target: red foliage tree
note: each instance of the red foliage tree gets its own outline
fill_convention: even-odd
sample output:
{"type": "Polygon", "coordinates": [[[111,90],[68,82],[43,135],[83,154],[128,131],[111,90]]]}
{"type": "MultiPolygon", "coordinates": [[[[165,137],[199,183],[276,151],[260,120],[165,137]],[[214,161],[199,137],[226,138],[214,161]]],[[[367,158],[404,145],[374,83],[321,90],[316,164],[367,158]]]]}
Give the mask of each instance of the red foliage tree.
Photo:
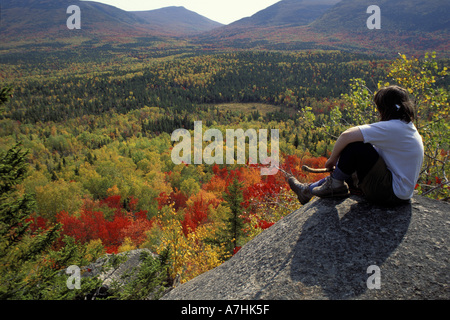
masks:
{"type": "Polygon", "coordinates": [[[212,205],[214,209],[219,205],[220,201],[216,199],[212,199],[208,200],[206,199],[200,194],[192,203],[192,204],[187,207],[182,225],[184,234],[186,235],[190,232],[195,231],[198,226],[207,222],[208,218],[208,208],[212,205]]]}
{"type": "Polygon", "coordinates": [[[40,229],[45,230],[47,229],[47,223],[48,223],[47,219],[43,218],[43,217],[31,215],[30,218],[26,219],[25,222],[32,222],[29,227],[29,230],[33,233],[34,233],[40,229]]]}
{"type": "Polygon", "coordinates": [[[120,215],[116,215],[112,221],[105,220],[103,213],[99,211],[82,211],[79,217],[71,215],[64,211],[57,214],[57,221],[63,225],[62,231],[61,235],[67,235],[82,243],[86,243],[92,240],[101,239],[103,244],[107,248],[107,252],[117,252],[117,248],[121,245],[123,238],[120,231],[130,224],[130,220],[120,215]]]}
{"type": "Polygon", "coordinates": [[[153,225],[153,221],[147,219],[147,211],[142,210],[138,212],[133,214],[128,217],[130,221],[129,225],[121,230],[121,236],[124,238],[129,237],[135,245],[138,246],[143,243],[146,239],[146,231],[150,230],[153,225]]]}
{"type": "Polygon", "coordinates": [[[173,204],[174,206],[175,211],[176,211],[181,208],[185,208],[188,197],[181,191],[175,190],[175,193],[173,190],[168,196],[168,194],[164,192],[159,195],[157,199],[158,205],[159,210],[161,210],[164,206],[173,204]]]}
{"type": "MultiPolygon", "coordinates": [[[[130,212],[125,215],[120,196],[111,196],[101,201],[98,208],[92,208],[88,209],[84,205],[79,216],[75,216],[63,211],[57,214],[57,221],[63,225],[61,235],[61,237],[65,235],[72,237],[81,243],[86,243],[92,240],[101,239],[103,244],[109,253],[117,252],[118,248],[127,236],[137,245],[141,244],[145,239],[145,231],[149,230],[152,226],[152,222],[147,219],[147,211],[141,211],[134,213],[130,212]],[[105,204],[111,208],[116,209],[113,218],[109,220],[106,219],[101,211],[101,206],[105,204]]],[[[131,198],[127,206],[132,209],[136,209],[137,199],[131,198]]]]}
{"type": "Polygon", "coordinates": [[[116,209],[115,211],[116,213],[120,213],[123,207],[121,201],[121,196],[119,195],[112,195],[100,201],[101,206],[102,205],[106,205],[110,208],[116,209]]]}

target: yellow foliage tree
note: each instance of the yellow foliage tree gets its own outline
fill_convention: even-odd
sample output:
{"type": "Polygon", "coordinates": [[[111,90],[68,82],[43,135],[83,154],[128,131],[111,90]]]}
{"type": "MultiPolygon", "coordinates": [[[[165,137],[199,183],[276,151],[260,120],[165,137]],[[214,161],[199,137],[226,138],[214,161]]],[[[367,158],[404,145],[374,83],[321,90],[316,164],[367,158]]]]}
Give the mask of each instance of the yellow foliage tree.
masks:
{"type": "Polygon", "coordinates": [[[169,260],[170,264],[169,271],[172,278],[175,278],[179,274],[181,283],[183,283],[197,276],[222,264],[228,257],[224,244],[212,245],[210,241],[205,240],[215,240],[217,228],[214,223],[210,223],[197,227],[196,230],[185,235],[181,221],[178,216],[173,207],[166,207],[167,209],[157,216],[154,230],[148,233],[149,239],[142,247],[150,246],[156,253],[160,254],[166,250],[169,250],[169,260]]]}
{"type": "Polygon", "coordinates": [[[123,242],[121,246],[118,249],[118,253],[134,250],[136,249],[136,247],[132,241],[131,238],[127,237],[126,237],[123,242]]]}

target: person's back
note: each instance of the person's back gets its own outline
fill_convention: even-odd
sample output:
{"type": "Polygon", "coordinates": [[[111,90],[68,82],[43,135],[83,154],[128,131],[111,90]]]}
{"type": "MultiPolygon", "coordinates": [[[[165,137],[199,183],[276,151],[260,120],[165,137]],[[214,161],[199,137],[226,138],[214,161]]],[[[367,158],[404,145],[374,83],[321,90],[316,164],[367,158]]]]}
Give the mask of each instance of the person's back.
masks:
{"type": "Polygon", "coordinates": [[[422,139],[417,130],[412,122],[407,123],[402,120],[393,120],[383,121],[370,125],[359,126],[364,138],[364,143],[371,143],[385,162],[387,167],[391,172],[393,176],[393,190],[396,196],[401,199],[406,200],[411,198],[422,167],[424,150],[423,146],[422,139]]]}

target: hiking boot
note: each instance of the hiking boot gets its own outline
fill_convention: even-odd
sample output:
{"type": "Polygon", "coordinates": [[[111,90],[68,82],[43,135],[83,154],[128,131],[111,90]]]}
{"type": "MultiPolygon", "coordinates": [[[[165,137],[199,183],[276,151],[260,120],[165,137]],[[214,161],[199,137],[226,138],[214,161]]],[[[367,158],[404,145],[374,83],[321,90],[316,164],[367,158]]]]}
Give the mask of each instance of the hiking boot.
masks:
{"type": "Polygon", "coordinates": [[[344,197],[349,195],[349,189],[347,183],[344,181],[338,180],[334,178],[330,175],[325,182],[320,187],[316,187],[311,191],[312,195],[317,196],[321,198],[340,197],[344,197]]]}
{"type": "Polygon", "coordinates": [[[292,176],[288,178],[288,183],[291,189],[296,193],[301,204],[303,205],[309,202],[313,196],[310,191],[309,186],[309,184],[301,183],[295,178],[292,176]]]}

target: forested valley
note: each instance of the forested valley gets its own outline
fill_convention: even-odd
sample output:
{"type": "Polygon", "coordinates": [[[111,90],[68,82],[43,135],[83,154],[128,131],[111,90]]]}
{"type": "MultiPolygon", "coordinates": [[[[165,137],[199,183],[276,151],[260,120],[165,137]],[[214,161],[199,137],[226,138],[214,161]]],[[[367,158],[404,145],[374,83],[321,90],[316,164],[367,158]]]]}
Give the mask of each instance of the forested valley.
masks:
{"type": "Polygon", "coordinates": [[[1,224],[11,227],[2,234],[0,243],[2,254],[0,297],[23,299],[77,299],[96,286],[96,281],[85,283],[82,291],[69,291],[59,272],[70,265],[84,266],[105,254],[114,254],[144,247],[164,258],[158,266],[168,275],[161,281],[170,282],[178,276],[184,282],[226,261],[247,242],[300,206],[281,173],[262,177],[259,165],[174,164],[170,155],[175,143],[171,139],[172,132],[180,127],[193,131],[195,121],[203,121],[203,130],[214,128],[224,133],[227,129],[279,129],[280,166],[306,183],[325,176],[306,174],[300,170],[303,164],[315,167],[323,166],[339,134],[352,123],[369,119],[366,112],[374,108],[367,102],[381,84],[399,82],[412,70],[423,70],[413,74],[430,89],[421,93],[421,123],[434,123],[427,132],[434,144],[429,146],[430,160],[417,189],[437,199],[448,200],[449,192],[445,172],[450,154],[448,140],[438,136],[443,129],[436,124],[448,125],[448,61],[434,57],[423,60],[402,56],[396,61],[371,56],[337,51],[302,51],[296,52],[236,51],[209,53],[194,51],[162,57],[96,54],[91,57],[67,59],[67,53],[54,52],[47,57],[25,59],[23,55],[3,57],[1,66],[2,108],[0,119],[0,149],[2,164],[2,210],[17,210],[19,219],[14,223],[2,219],[1,224]],[[22,169],[15,172],[11,163],[20,164],[22,169]],[[53,290],[37,290],[37,284],[49,288],[53,290]]]}

